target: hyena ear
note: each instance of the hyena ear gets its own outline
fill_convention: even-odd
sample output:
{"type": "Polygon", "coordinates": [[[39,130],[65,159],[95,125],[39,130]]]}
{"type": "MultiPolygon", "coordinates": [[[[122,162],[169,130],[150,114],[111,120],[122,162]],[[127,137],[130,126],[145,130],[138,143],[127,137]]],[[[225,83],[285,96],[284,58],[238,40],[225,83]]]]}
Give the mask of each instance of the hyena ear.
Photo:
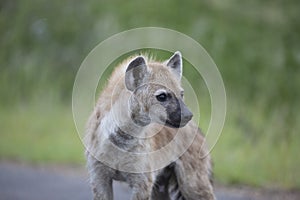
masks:
{"type": "Polygon", "coordinates": [[[176,51],[167,62],[167,66],[171,68],[172,72],[174,72],[174,73],[179,79],[180,80],[182,76],[182,57],[180,52],[178,51],[176,51]]]}
{"type": "Polygon", "coordinates": [[[145,76],[147,73],[147,66],[144,57],[140,56],[130,62],[126,70],[125,77],[125,84],[127,89],[131,91],[134,91],[135,89],[143,84],[145,77],[145,76]]]}

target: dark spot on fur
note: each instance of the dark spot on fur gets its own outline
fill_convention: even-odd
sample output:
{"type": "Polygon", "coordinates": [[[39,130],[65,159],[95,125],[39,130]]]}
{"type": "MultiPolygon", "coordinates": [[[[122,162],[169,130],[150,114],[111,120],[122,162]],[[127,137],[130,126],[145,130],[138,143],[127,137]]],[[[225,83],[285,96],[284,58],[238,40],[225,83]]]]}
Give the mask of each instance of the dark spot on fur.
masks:
{"type": "Polygon", "coordinates": [[[163,200],[168,200],[172,199],[179,200],[179,199],[184,200],[184,198],[179,190],[179,188],[175,171],[175,167],[176,163],[173,162],[167,166],[160,172],[156,178],[153,190],[152,191],[152,199],[163,200]],[[170,181],[173,181],[173,184],[171,189],[168,187],[172,186],[170,185],[170,181]],[[175,184],[174,186],[174,182],[175,180],[175,184]],[[172,197],[171,195],[172,193],[172,197]]]}
{"type": "Polygon", "coordinates": [[[97,192],[96,188],[93,188],[93,193],[96,194],[97,192]]]}
{"type": "Polygon", "coordinates": [[[100,112],[96,112],[96,117],[98,120],[100,116],[100,112]]]}
{"type": "Polygon", "coordinates": [[[152,191],[152,199],[156,199],[161,200],[166,199],[166,200],[170,199],[168,191],[169,181],[173,173],[173,163],[172,163],[166,167],[160,172],[156,178],[153,190],[152,191]]]}
{"type": "Polygon", "coordinates": [[[116,132],[115,133],[111,133],[109,137],[109,139],[112,143],[120,148],[125,149],[132,140],[136,138],[131,135],[126,133],[119,128],[118,128],[116,132]]]}

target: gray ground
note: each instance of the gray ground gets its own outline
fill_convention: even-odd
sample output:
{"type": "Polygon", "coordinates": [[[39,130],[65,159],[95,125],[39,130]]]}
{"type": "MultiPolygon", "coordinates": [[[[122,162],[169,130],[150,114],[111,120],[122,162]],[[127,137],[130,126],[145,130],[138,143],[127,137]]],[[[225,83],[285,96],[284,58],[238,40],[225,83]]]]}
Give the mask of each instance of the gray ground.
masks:
{"type": "MultiPolygon", "coordinates": [[[[77,167],[56,166],[34,166],[16,163],[0,161],[0,200],[70,200],[79,200],[92,199],[91,191],[90,191],[85,170],[77,167]]],[[[216,190],[217,199],[222,200],[245,200],[260,199],[264,200],[271,199],[300,199],[300,191],[288,192],[254,190],[247,188],[230,188],[218,186],[217,185],[216,190]]],[[[116,200],[125,200],[130,198],[130,190],[125,184],[119,183],[114,183],[114,195],[116,200]]]]}

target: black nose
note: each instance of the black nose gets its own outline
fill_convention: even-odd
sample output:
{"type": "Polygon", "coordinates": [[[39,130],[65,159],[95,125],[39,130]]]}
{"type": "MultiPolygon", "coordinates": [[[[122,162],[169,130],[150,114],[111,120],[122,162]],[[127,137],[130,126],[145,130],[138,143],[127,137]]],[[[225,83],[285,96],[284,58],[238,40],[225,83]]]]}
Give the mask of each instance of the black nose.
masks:
{"type": "Polygon", "coordinates": [[[187,122],[191,120],[193,116],[192,112],[186,107],[185,108],[181,113],[181,119],[183,123],[187,122]]]}
{"type": "Polygon", "coordinates": [[[192,119],[193,115],[192,113],[184,103],[182,100],[179,100],[180,104],[181,112],[181,124],[184,125],[186,124],[192,119]]]}

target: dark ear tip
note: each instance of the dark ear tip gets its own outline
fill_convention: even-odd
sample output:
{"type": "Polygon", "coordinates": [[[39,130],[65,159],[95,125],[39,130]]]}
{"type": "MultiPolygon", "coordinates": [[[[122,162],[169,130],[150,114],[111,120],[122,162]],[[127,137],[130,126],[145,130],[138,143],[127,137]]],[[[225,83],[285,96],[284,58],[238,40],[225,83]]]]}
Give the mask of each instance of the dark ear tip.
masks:
{"type": "Polygon", "coordinates": [[[172,62],[177,61],[181,61],[182,60],[182,56],[180,51],[176,51],[172,56],[169,61],[174,61],[172,62]]]}
{"type": "Polygon", "coordinates": [[[126,71],[127,72],[135,67],[142,65],[145,65],[146,64],[145,60],[143,56],[139,56],[137,57],[133,60],[131,61],[126,71]]]}
{"type": "Polygon", "coordinates": [[[176,51],[174,54],[175,57],[176,55],[182,57],[182,55],[180,51],[176,51]]]}
{"type": "Polygon", "coordinates": [[[143,56],[139,56],[132,61],[135,62],[139,64],[141,64],[145,63],[145,60],[143,56]]]}

